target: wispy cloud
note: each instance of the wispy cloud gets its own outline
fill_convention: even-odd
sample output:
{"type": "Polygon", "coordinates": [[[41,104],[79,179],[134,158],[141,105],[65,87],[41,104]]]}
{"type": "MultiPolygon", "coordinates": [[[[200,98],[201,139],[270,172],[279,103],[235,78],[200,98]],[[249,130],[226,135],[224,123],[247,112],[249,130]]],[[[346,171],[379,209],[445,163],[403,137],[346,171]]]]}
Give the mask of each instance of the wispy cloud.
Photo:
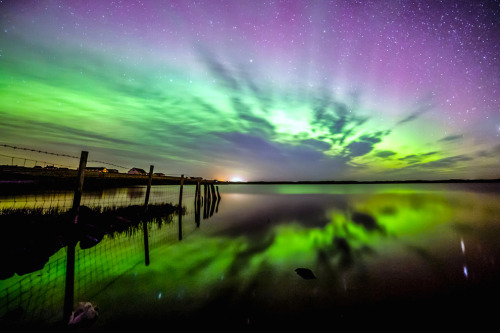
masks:
{"type": "Polygon", "coordinates": [[[463,135],[449,135],[445,137],[444,137],[437,141],[443,142],[446,142],[459,140],[463,139],[463,135]]]}

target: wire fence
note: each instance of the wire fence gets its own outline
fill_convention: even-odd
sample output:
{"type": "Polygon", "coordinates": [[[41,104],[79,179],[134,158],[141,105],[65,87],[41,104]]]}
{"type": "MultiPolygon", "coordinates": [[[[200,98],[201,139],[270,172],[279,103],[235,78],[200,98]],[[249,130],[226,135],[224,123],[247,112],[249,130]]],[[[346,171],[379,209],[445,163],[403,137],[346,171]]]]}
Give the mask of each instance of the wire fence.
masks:
{"type": "MultiPolygon", "coordinates": [[[[23,147],[7,144],[0,144],[1,147],[28,153],[35,153],[43,155],[46,157],[54,157],[67,158],[63,165],[62,164],[53,160],[47,161],[43,158],[34,158],[25,156],[0,154],[0,164],[7,164],[19,166],[22,161],[22,167],[31,166],[54,166],[71,168],[79,166],[75,163],[81,158],[79,156],[62,153],[50,152],[43,150],[27,147],[23,147]]],[[[120,168],[126,170],[130,169],[130,168],[105,161],[97,160],[88,160],[89,163],[94,163],[103,164],[120,168]]]]}
{"type": "MultiPolygon", "coordinates": [[[[36,248],[26,250],[24,245],[12,248],[4,244],[2,250],[5,263],[0,281],[0,320],[4,322],[28,323],[41,325],[67,321],[69,312],[67,302],[73,308],[75,301],[90,300],[118,278],[138,265],[149,265],[149,252],[169,244],[173,244],[200,227],[200,220],[209,218],[217,211],[220,195],[213,182],[201,179],[184,184],[184,176],[177,179],[178,183],[162,185],[151,185],[152,173],[148,177],[144,177],[132,186],[94,188],[83,192],[80,182],[75,190],[47,188],[25,193],[7,194],[3,193],[0,197],[0,226],[4,231],[4,240],[10,237],[16,240],[25,238],[23,233],[29,234],[29,229],[11,229],[3,222],[12,221],[6,218],[8,214],[21,212],[29,223],[33,223],[33,212],[50,217],[54,211],[66,218],[75,212],[75,201],[78,207],[86,207],[96,212],[131,207],[139,207],[142,212],[165,204],[172,209],[147,221],[143,220],[117,233],[106,233],[101,240],[84,247],[82,241],[77,245],[70,242],[45,258],[39,254],[44,252],[36,248]],[[14,269],[15,273],[8,271],[9,265],[14,269]]],[[[35,244],[40,244],[42,234],[35,234],[35,244]]],[[[60,156],[65,154],[41,152],[48,156],[60,156]]],[[[85,167],[81,180],[85,182],[85,167]]],[[[66,155],[62,157],[73,158],[75,156],[66,155]]],[[[64,220],[67,225],[71,220],[64,220]]]]}
{"type": "MultiPolygon", "coordinates": [[[[64,190],[47,190],[33,193],[23,193],[12,195],[0,195],[0,209],[6,210],[11,209],[39,209],[46,210],[57,209],[61,211],[66,211],[72,208],[74,196],[74,191],[64,190]]],[[[81,200],[81,205],[87,206],[92,208],[119,207],[123,207],[135,205],[144,205],[147,185],[135,185],[131,187],[107,188],[90,191],[84,191],[81,200]]],[[[161,185],[157,186],[153,185],[150,190],[149,204],[156,204],[165,203],[176,204],[179,198],[179,185],[161,185]]],[[[187,200],[194,199],[194,194],[195,186],[186,186],[186,191],[185,195],[187,200]]]]}
{"type": "MultiPolygon", "coordinates": [[[[65,296],[67,250],[62,248],[50,258],[43,268],[35,272],[23,275],[17,275],[7,280],[0,281],[0,318],[5,321],[21,322],[29,324],[36,324],[40,323],[48,325],[61,322],[63,318],[63,307],[65,296]]],[[[75,281],[74,296],[75,302],[84,301],[93,301],[95,296],[102,292],[114,281],[138,265],[144,265],[145,257],[142,232],[138,229],[128,234],[112,237],[106,237],[96,246],[86,249],[76,248],[75,259],[75,281]]],[[[161,226],[153,224],[148,225],[149,245],[151,251],[178,241],[178,225],[172,221],[161,226]]],[[[184,235],[194,232],[193,224],[183,225],[184,235]]]]}

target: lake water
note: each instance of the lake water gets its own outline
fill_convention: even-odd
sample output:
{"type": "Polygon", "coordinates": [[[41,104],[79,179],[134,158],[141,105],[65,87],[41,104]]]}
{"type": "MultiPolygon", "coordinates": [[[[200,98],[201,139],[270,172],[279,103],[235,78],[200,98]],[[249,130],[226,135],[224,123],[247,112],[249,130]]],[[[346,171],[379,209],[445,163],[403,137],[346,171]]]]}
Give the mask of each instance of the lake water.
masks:
{"type": "MultiPolygon", "coordinates": [[[[93,330],[140,327],[157,323],[167,328],[172,326],[210,328],[279,328],[356,327],[360,326],[408,328],[441,324],[449,328],[453,325],[473,324],[477,328],[496,321],[497,309],[496,302],[499,295],[500,249],[500,184],[358,184],[354,185],[223,185],[218,187],[222,198],[215,210],[198,220],[193,205],[194,191],[187,186],[183,203],[188,211],[180,221],[178,215],[163,223],[151,223],[148,227],[149,265],[145,264],[143,229],[105,238],[94,247],[83,250],[76,246],[74,301],[90,302],[98,307],[99,317],[92,326],[93,330]],[[306,269],[315,276],[309,279],[297,273],[296,268],[306,269]]],[[[66,249],[60,249],[40,271],[1,280],[2,324],[17,327],[27,323],[34,326],[50,325],[61,321],[64,295],[66,249]]]]}

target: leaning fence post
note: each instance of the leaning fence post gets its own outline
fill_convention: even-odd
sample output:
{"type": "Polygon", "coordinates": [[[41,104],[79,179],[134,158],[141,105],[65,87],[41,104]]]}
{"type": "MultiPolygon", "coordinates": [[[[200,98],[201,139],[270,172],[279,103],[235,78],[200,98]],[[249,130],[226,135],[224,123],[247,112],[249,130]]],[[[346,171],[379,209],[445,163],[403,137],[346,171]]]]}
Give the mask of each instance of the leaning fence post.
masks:
{"type": "MultiPolygon", "coordinates": [[[[74,277],[75,255],[76,240],[72,233],[67,248],[66,276],[65,289],[65,296],[63,316],[64,324],[68,324],[73,308],[74,298],[74,277]]],[[[73,226],[78,223],[79,211],[83,188],[84,178],[84,173],[88,157],[88,151],[82,151],[79,165],[77,178],[78,182],[75,190],[73,204],[73,212],[74,216],[73,221],[73,226]]],[[[71,232],[73,232],[75,228],[70,228],[71,232]]]]}
{"type": "MultiPolygon", "coordinates": [[[[143,226],[144,241],[145,257],[145,265],[148,266],[150,262],[149,259],[149,251],[148,236],[147,223],[147,219],[145,215],[142,222],[143,226]]],[[[152,178],[154,167],[153,165],[150,165],[150,169],[149,174],[147,189],[145,199],[145,213],[147,213],[148,206],[152,181],[152,178]]]]}

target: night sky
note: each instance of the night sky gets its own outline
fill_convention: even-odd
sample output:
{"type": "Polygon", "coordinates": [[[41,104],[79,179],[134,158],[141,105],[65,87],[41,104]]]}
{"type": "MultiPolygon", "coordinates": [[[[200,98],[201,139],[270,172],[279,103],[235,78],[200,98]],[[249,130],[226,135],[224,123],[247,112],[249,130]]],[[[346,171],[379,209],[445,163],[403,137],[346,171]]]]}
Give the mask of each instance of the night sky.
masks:
{"type": "MultiPolygon", "coordinates": [[[[228,180],[396,180],[403,179],[500,178],[500,1],[402,1],[301,1],[217,0],[195,1],[182,0],[120,1],[96,0],[4,1],[0,5],[0,143],[78,156],[81,150],[89,150],[89,159],[109,162],[121,166],[147,169],[154,163],[156,172],[228,180]]],[[[29,157],[28,152],[3,148],[0,154],[29,157]]],[[[79,162],[54,156],[44,156],[62,164],[79,162]]]]}

